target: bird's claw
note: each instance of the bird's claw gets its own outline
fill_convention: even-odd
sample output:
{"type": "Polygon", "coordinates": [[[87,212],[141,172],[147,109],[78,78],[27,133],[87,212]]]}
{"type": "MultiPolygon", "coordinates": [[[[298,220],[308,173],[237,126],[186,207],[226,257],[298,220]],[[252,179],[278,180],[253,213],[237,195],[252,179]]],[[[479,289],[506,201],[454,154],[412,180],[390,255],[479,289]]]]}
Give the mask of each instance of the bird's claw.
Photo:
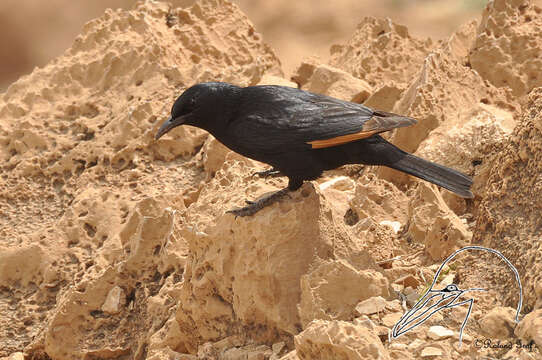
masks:
{"type": "Polygon", "coordinates": [[[236,219],[238,217],[243,217],[250,216],[256,213],[256,212],[260,210],[261,209],[252,208],[249,206],[248,206],[241,208],[237,209],[233,209],[226,212],[226,213],[230,213],[234,215],[236,219]]]}
{"type": "Polygon", "coordinates": [[[273,168],[271,169],[270,169],[263,171],[254,172],[252,175],[253,177],[256,176],[260,177],[261,178],[266,178],[274,176],[278,176],[280,173],[280,171],[273,168]]]}
{"type": "Polygon", "coordinates": [[[286,196],[290,197],[288,188],[285,188],[269,195],[256,201],[244,200],[248,205],[242,208],[229,210],[225,213],[231,213],[237,218],[238,216],[243,217],[249,216],[253,215],[265,207],[266,207],[281,199],[282,197],[286,196]]]}

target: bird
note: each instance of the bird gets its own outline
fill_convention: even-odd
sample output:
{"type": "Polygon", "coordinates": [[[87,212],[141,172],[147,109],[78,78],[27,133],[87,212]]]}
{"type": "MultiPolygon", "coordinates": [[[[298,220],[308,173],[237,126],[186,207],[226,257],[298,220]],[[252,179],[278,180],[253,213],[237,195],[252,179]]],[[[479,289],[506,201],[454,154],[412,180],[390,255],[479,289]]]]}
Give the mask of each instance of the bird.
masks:
{"type": "Polygon", "coordinates": [[[177,126],[190,125],[206,130],[220,142],[233,151],[244,156],[270,165],[271,169],[256,173],[261,176],[287,176],[288,187],[254,201],[248,201],[246,206],[228,211],[236,216],[251,216],[301,187],[304,181],[316,180],[324,171],[334,169],[346,164],[360,164],[385,166],[414,176],[442,187],[464,198],[473,198],[471,190],[472,178],[458,171],[423,159],[400,149],[379,135],[384,132],[417,124],[416,119],[370,108],[361,104],[346,101],[292,87],[273,85],[261,85],[242,87],[223,82],[205,82],[193,85],[184,91],[173,104],[169,118],[160,126],[155,136],[156,141],[177,126]]]}

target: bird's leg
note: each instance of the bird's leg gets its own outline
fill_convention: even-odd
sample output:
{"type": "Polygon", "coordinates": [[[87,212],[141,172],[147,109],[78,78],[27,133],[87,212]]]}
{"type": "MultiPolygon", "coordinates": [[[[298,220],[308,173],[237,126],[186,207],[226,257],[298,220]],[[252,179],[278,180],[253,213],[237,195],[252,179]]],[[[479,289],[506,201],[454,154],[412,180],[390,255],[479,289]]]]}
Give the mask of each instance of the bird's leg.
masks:
{"type": "Polygon", "coordinates": [[[280,171],[274,168],[269,169],[264,171],[259,171],[252,174],[252,176],[258,176],[264,178],[271,177],[269,176],[274,177],[280,176],[282,175],[280,171]]]}
{"type": "Polygon", "coordinates": [[[239,216],[244,217],[253,215],[260,210],[276,202],[289,193],[289,188],[284,188],[260,199],[256,201],[246,201],[248,205],[242,208],[227,211],[227,213],[231,213],[235,215],[235,216],[239,216]]]}
{"type": "MultiPolygon", "coordinates": [[[[280,170],[278,170],[273,167],[273,168],[263,171],[256,172],[251,175],[254,176],[259,176],[260,178],[277,177],[283,176],[285,174],[282,174],[280,170]]],[[[254,201],[249,200],[245,200],[245,204],[251,205],[255,203],[254,201]]]]}
{"type": "Polygon", "coordinates": [[[248,205],[242,208],[227,211],[227,213],[233,213],[236,217],[239,216],[244,217],[253,215],[260,210],[278,201],[285,196],[290,196],[287,194],[291,191],[294,191],[301,187],[303,180],[294,180],[290,179],[288,187],[275,192],[258,200],[254,201],[246,201],[248,205]]]}

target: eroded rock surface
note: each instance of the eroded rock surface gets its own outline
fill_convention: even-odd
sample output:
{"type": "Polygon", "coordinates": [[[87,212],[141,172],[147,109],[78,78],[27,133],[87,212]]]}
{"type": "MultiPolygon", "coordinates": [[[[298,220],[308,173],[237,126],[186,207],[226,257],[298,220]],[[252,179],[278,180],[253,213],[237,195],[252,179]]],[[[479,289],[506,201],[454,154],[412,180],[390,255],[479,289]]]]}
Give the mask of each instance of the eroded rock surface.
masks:
{"type": "Polygon", "coordinates": [[[73,359],[90,358],[143,359],[401,359],[434,358],[455,359],[493,357],[528,358],[527,350],[478,349],[473,343],[487,328],[486,335],[540,344],[538,309],[541,305],[540,211],[542,89],[534,70],[538,68],[540,9],[521,0],[497,0],[489,2],[480,22],[467,23],[444,42],[412,38],[405,27],[384,19],[363,19],[351,40],[333,48],[330,65],[313,58],[302,62],[292,82],[282,77],[279,61],[238,7],[224,0],[176,1],[174,5],[141,1],[130,11],[110,11],[87,24],[70,49],[51,63],[14,83],[0,99],[0,355],[11,359],[32,358],[73,359]],[[203,131],[181,126],[157,142],[152,138],[175,97],[192,83],[209,80],[233,82],[240,85],[273,84],[296,86],[418,118],[419,124],[384,135],[400,147],[473,176],[475,199],[465,200],[437,187],[383,168],[350,165],[329,172],[252,217],[238,218],[225,212],[287,185],[286,178],[260,178],[252,174],[268,167],[234,153],[203,131]],[[454,250],[474,242],[500,250],[519,270],[524,286],[525,304],[517,328],[513,320],[517,296],[513,275],[503,262],[478,253],[458,258],[444,268],[435,288],[456,284],[461,288],[480,288],[460,344],[458,332],[467,314],[466,305],[440,311],[416,328],[389,343],[389,330],[428,288],[442,260],[454,250]]]}

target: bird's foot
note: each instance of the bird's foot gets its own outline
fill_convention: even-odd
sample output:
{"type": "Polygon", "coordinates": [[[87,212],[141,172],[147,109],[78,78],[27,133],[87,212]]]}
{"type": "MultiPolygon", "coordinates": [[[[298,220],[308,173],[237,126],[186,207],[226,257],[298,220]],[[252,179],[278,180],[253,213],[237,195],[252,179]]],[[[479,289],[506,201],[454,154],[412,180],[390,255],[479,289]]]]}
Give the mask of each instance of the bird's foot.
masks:
{"type": "Polygon", "coordinates": [[[258,176],[262,178],[275,177],[280,176],[281,172],[280,171],[275,169],[276,168],[272,168],[264,171],[259,171],[252,174],[252,176],[258,176]]]}
{"type": "Polygon", "coordinates": [[[285,188],[260,199],[256,201],[245,201],[248,205],[242,208],[227,211],[227,213],[230,213],[236,216],[244,217],[253,215],[262,209],[278,201],[285,196],[288,196],[289,189],[285,188]]]}

